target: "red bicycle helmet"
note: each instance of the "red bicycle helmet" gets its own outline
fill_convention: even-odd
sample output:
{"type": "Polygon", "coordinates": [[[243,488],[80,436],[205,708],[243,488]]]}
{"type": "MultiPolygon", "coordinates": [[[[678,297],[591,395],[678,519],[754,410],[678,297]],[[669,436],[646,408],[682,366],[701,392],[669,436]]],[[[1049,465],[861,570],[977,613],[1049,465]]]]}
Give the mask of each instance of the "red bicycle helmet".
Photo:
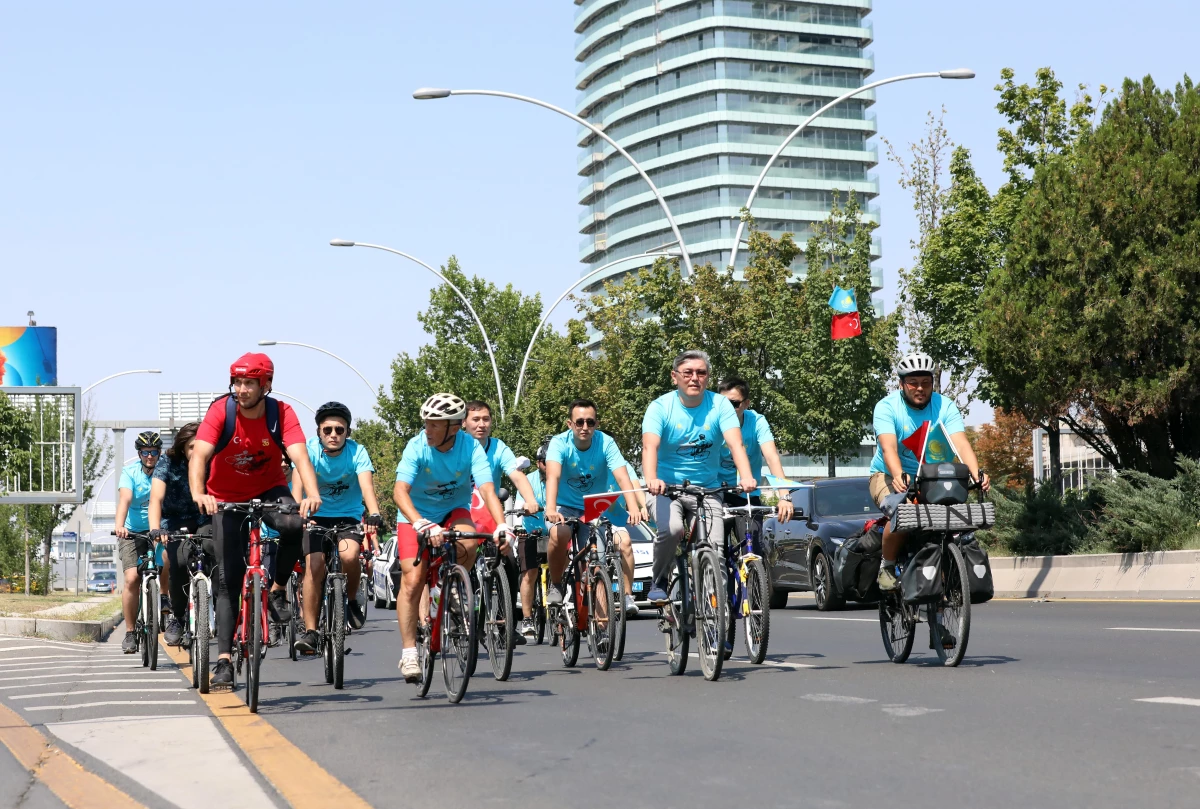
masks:
{"type": "Polygon", "coordinates": [[[274,367],[272,361],[266,354],[258,353],[246,353],[237,359],[230,367],[230,385],[236,377],[269,381],[273,380],[274,367]]]}

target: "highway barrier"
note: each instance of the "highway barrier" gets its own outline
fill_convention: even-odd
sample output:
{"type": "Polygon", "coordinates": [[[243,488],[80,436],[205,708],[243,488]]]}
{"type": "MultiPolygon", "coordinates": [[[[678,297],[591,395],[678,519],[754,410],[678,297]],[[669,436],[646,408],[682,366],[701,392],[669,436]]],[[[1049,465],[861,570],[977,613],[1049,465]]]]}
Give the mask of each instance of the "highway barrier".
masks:
{"type": "Polygon", "coordinates": [[[1147,553],[1014,557],[992,557],[991,561],[996,597],[1013,598],[1118,599],[1200,599],[1200,550],[1147,553]]]}

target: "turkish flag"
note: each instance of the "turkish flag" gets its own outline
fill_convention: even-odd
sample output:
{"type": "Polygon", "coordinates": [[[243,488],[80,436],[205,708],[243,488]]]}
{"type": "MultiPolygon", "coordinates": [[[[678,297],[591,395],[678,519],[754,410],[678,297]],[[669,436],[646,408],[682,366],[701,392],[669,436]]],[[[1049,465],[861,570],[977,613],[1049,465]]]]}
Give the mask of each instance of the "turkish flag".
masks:
{"type": "Polygon", "coordinates": [[[471,516],[477,532],[493,532],[497,526],[488,510],[479,490],[477,488],[473,490],[471,508],[471,516]]]}
{"type": "Polygon", "coordinates": [[[860,335],[862,332],[859,312],[836,314],[832,317],[831,328],[831,336],[833,340],[845,339],[860,335]]]}
{"type": "Polygon", "coordinates": [[[924,421],[920,427],[900,443],[909,450],[915,456],[921,461],[921,456],[924,446],[926,436],[930,425],[930,421],[924,421]]]}
{"type": "Polygon", "coordinates": [[[597,494],[589,495],[584,496],[584,513],[582,519],[583,523],[589,523],[595,520],[624,495],[616,492],[606,492],[597,494]]]}

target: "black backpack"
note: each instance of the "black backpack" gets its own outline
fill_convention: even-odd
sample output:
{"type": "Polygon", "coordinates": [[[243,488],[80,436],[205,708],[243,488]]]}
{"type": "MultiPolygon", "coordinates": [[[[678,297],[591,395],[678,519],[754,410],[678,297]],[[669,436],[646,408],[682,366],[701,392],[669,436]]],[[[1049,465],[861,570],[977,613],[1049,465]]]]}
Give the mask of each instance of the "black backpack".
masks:
{"type": "Polygon", "coordinates": [[[968,576],[970,587],[970,599],[972,604],[986,603],[994,597],[994,586],[990,562],[987,552],[980,544],[972,532],[959,537],[960,548],[963,554],[968,571],[968,576]]]}
{"type": "Polygon", "coordinates": [[[836,549],[832,563],[834,578],[839,592],[845,598],[858,601],[870,601],[878,598],[877,578],[881,562],[882,526],[875,527],[873,520],[860,532],[848,538],[836,549]]]}
{"type": "Polygon", "coordinates": [[[927,543],[913,555],[906,565],[900,577],[903,600],[909,604],[920,604],[938,601],[943,593],[943,582],[941,572],[942,547],[940,543],[927,543]]]}
{"type": "MultiPolygon", "coordinates": [[[[213,459],[226,448],[232,439],[236,428],[237,406],[236,398],[231,394],[226,394],[214,401],[225,400],[225,416],[221,434],[213,449],[213,459]]],[[[268,431],[275,442],[279,447],[285,458],[287,457],[282,431],[280,408],[277,400],[267,396],[265,403],[265,415],[268,431]]]]}

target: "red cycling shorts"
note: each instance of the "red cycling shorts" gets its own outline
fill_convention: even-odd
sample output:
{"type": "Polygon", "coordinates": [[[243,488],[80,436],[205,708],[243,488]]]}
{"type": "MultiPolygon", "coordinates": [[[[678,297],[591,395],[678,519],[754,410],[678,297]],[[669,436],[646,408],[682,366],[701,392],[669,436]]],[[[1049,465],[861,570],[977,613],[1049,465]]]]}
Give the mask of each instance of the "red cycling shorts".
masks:
{"type": "MultiPolygon", "coordinates": [[[[410,523],[399,522],[397,526],[397,545],[399,560],[412,560],[417,557],[419,545],[416,531],[410,523]]],[[[455,524],[465,522],[469,523],[473,526],[470,511],[463,508],[459,508],[452,511],[441,523],[443,528],[452,528],[455,524]]],[[[423,556],[428,559],[428,548],[423,556]]]]}

